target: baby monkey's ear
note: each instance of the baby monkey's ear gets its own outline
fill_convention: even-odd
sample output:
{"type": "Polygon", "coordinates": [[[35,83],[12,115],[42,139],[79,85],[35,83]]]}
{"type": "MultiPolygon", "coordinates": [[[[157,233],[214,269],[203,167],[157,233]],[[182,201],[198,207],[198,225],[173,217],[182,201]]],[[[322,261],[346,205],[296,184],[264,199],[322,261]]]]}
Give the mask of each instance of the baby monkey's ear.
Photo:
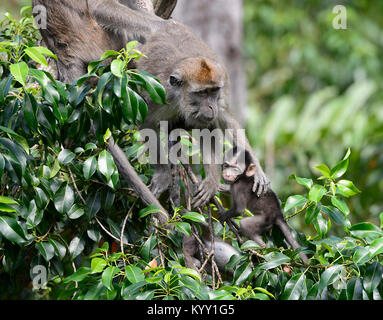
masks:
{"type": "Polygon", "coordinates": [[[246,175],[247,177],[251,177],[255,175],[256,171],[256,165],[252,163],[248,166],[248,167],[246,171],[246,175]]]}

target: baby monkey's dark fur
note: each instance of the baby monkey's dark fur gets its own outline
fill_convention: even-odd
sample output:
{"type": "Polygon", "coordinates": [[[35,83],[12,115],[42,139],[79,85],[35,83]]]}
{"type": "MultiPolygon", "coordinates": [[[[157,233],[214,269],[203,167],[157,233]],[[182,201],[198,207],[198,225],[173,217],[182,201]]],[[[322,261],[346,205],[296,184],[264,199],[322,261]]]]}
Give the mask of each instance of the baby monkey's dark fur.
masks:
{"type": "MultiPolygon", "coordinates": [[[[270,229],[275,225],[279,227],[287,240],[294,249],[300,248],[300,246],[293,236],[290,229],[283,216],[279,200],[274,192],[269,188],[265,193],[258,197],[252,190],[253,181],[254,181],[253,175],[256,168],[250,154],[245,150],[238,150],[236,148],[226,154],[222,172],[224,181],[231,185],[231,191],[233,206],[230,210],[220,213],[220,221],[224,221],[243,214],[246,208],[255,215],[252,217],[246,217],[240,220],[239,233],[256,242],[264,249],[265,245],[261,235],[266,231],[270,229]]],[[[308,258],[304,253],[300,253],[302,260],[307,264],[308,258]]]]}

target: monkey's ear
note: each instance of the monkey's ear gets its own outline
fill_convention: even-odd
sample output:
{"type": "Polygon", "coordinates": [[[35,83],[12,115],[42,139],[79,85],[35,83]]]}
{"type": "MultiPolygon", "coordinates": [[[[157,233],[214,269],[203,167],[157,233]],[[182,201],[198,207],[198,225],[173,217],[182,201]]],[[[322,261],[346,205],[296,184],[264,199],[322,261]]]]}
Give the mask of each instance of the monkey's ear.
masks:
{"type": "Polygon", "coordinates": [[[246,171],[246,176],[249,177],[254,176],[256,172],[256,165],[252,163],[248,166],[248,167],[246,171]]]}
{"type": "Polygon", "coordinates": [[[169,81],[170,85],[176,87],[181,87],[183,84],[183,82],[180,75],[178,74],[174,74],[170,76],[169,81]]]}

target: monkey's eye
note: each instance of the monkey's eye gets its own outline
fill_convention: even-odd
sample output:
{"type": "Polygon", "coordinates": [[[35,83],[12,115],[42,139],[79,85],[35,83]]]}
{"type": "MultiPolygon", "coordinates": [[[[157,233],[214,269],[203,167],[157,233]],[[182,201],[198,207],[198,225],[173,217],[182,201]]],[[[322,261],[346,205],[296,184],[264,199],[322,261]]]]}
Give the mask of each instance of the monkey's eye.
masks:
{"type": "Polygon", "coordinates": [[[176,87],[181,87],[183,83],[183,81],[175,76],[171,75],[173,76],[170,76],[169,81],[170,85],[176,87]]]}

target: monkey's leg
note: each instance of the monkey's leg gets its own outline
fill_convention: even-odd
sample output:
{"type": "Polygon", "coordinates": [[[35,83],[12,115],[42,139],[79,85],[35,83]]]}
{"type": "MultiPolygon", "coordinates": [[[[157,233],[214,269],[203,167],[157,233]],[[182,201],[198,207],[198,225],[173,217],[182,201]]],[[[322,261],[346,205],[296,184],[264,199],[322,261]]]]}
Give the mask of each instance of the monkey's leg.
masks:
{"type": "Polygon", "coordinates": [[[204,166],[206,177],[201,183],[198,188],[194,196],[192,204],[195,208],[203,206],[217,193],[220,185],[220,166],[216,163],[215,150],[214,144],[211,145],[211,150],[203,150],[204,143],[201,143],[202,147],[204,166]]]}
{"type": "Polygon", "coordinates": [[[126,30],[129,40],[140,39],[145,39],[159,29],[166,21],[155,15],[140,11],[133,10],[124,5],[120,4],[117,0],[87,0],[89,1],[91,13],[99,25],[110,31],[122,30],[126,30]]]}
{"type": "Polygon", "coordinates": [[[239,232],[248,238],[253,240],[257,243],[259,244],[262,249],[266,247],[266,245],[263,240],[261,236],[262,233],[267,230],[270,226],[265,220],[265,217],[261,215],[257,216],[256,216],[244,218],[240,221],[240,228],[239,232]]]}
{"type": "Polygon", "coordinates": [[[155,172],[153,176],[149,187],[151,191],[157,199],[161,196],[161,194],[170,188],[172,181],[172,174],[169,165],[156,165],[155,172]]]}

